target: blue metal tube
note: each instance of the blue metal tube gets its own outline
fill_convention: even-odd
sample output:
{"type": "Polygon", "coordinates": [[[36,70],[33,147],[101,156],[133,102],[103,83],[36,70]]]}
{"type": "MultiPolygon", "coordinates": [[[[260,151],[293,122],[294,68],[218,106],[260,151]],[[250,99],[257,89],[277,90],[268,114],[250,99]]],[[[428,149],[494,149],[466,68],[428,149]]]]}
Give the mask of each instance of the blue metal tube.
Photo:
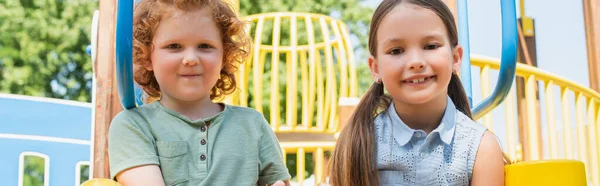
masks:
{"type": "Polygon", "coordinates": [[[132,55],[133,19],[133,0],[119,0],[117,8],[116,33],[116,72],[119,98],[124,109],[130,109],[136,107],[135,99],[133,75],[132,55]]]}
{"type": "Polygon", "coordinates": [[[516,5],[514,0],[501,0],[502,26],[502,50],[501,63],[498,81],[496,86],[491,96],[485,99],[472,110],[474,118],[478,118],[491,110],[498,105],[505,99],[511,88],[515,76],[517,52],[518,37],[516,13],[516,5]]]}
{"type": "Polygon", "coordinates": [[[459,22],[458,20],[459,34],[459,43],[463,49],[463,55],[460,73],[461,77],[461,81],[462,83],[469,101],[469,104],[472,108],[472,86],[470,56],[470,43],[469,36],[468,13],[468,9],[467,0],[459,0],[457,5],[458,11],[458,16],[459,22]]]}

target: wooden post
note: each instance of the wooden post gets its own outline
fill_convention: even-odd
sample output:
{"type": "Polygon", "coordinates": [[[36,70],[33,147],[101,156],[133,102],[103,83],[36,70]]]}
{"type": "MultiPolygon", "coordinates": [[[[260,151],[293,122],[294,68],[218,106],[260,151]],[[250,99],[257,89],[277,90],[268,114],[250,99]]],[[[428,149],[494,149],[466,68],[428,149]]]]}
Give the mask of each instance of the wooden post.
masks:
{"type": "Polygon", "coordinates": [[[95,69],[96,82],[95,113],[95,121],[93,141],[93,161],[92,165],[93,171],[93,178],[110,178],[109,170],[108,149],[108,131],[111,120],[122,108],[118,98],[115,71],[115,25],[117,5],[117,0],[103,0],[99,2],[99,20],[97,62],[95,69]]]}
{"type": "Polygon", "coordinates": [[[590,83],[590,87],[596,91],[600,92],[600,28],[600,0],[583,0],[584,18],[585,27],[586,33],[587,53],[588,59],[588,64],[590,83]]]}

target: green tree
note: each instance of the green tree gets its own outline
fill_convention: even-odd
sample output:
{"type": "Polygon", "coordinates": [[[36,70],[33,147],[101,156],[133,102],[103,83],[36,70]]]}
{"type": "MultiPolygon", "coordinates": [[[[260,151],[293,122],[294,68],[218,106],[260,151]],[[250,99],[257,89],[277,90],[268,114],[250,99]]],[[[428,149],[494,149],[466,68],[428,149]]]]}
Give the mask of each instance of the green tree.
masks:
{"type": "Polygon", "coordinates": [[[48,97],[88,102],[92,100],[90,95],[92,74],[91,69],[91,61],[86,52],[86,47],[89,43],[91,18],[95,9],[97,9],[97,1],[31,0],[0,0],[0,92],[17,94],[48,97]]]}
{"type": "Polygon", "coordinates": [[[25,156],[24,159],[24,174],[23,185],[26,186],[40,186],[44,185],[45,162],[45,159],[35,156],[25,156]]]}

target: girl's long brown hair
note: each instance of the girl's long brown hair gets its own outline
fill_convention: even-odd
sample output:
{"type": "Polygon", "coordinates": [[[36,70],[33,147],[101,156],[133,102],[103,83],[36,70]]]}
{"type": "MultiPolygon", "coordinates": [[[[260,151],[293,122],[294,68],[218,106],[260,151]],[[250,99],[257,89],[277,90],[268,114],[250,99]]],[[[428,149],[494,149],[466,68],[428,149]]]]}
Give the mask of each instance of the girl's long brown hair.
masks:
{"type": "MultiPolygon", "coordinates": [[[[370,186],[379,185],[378,174],[376,166],[376,145],[374,119],[379,112],[387,108],[391,102],[391,97],[385,95],[383,84],[376,82],[369,89],[360,102],[347,124],[341,132],[333,154],[330,166],[330,183],[334,186],[370,186]]],[[[379,25],[382,19],[394,8],[402,3],[410,3],[430,10],[436,13],[442,20],[445,25],[449,38],[451,44],[454,49],[458,44],[458,40],[457,29],[453,15],[445,4],[440,0],[384,0],[375,11],[371,21],[369,37],[369,51],[372,56],[376,57],[376,36],[379,25]]],[[[472,119],[469,102],[461,82],[457,74],[452,74],[450,82],[448,86],[448,95],[455,104],[457,109],[472,119]]]]}

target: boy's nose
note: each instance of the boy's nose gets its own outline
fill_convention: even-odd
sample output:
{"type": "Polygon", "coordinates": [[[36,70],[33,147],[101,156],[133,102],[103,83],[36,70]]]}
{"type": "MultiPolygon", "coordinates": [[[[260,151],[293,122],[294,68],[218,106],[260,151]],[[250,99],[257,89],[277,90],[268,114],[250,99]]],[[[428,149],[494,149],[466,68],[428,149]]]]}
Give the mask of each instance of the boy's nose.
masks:
{"type": "Polygon", "coordinates": [[[200,60],[199,56],[194,52],[188,52],[185,56],[183,60],[182,61],[183,65],[188,66],[190,66],[198,64],[200,60]]]}

